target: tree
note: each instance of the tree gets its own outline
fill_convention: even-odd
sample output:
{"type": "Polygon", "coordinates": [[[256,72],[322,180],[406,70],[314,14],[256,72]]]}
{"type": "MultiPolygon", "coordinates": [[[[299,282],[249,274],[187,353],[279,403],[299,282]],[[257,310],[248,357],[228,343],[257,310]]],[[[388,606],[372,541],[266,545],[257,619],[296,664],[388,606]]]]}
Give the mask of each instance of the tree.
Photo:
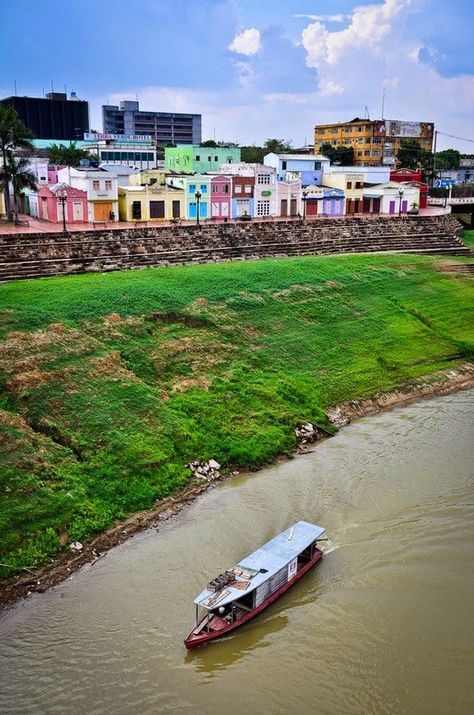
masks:
{"type": "Polygon", "coordinates": [[[336,147],[328,142],[324,142],[320,148],[319,153],[327,157],[331,163],[337,164],[345,166],[350,166],[354,164],[354,150],[352,146],[340,145],[336,147]]]}
{"type": "Polygon", "coordinates": [[[49,161],[53,164],[62,164],[68,166],[75,167],[80,165],[81,160],[88,159],[90,160],[92,157],[90,153],[80,148],[73,142],[68,146],[61,144],[52,144],[49,149],[49,161]]]}
{"type": "Polygon", "coordinates": [[[401,141],[400,147],[397,152],[397,158],[403,168],[415,169],[427,163],[427,155],[432,153],[425,151],[417,140],[413,139],[406,139],[401,141]]]}
{"type": "Polygon", "coordinates": [[[245,146],[241,147],[241,158],[242,162],[255,163],[263,163],[264,154],[269,153],[262,147],[253,146],[245,146]]]}
{"type": "MultiPolygon", "coordinates": [[[[13,150],[18,148],[29,151],[33,151],[32,136],[29,130],[23,122],[19,119],[16,111],[11,107],[0,106],[0,153],[4,169],[10,156],[11,157],[13,150]]],[[[9,182],[5,182],[3,186],[5,201],[5,210],[8,218],[11,214],[9,186],[9,182]]]]}
{"type": "Polygon", "coordinates": [[[458,169],[460,165],[460,161],[461,157],[460,152],[454,149],[449,149],[436,153],[435,158],[435,164],[436,170],[453,170],[458,169]]]}
{"type": "Polygon", "coordinates": [[[29,188],[36,192],[37,189],[36,178],[33,173],[29,170],[29,161],[25,158],[16,159],[9,151],[6,158],[6,161],[0,171],[0,185],[3,190],[8,189],[11,183],[13,190],[15,223],[18,223],[19,205],[19,196],[25,188],[29,188]]]}
{"type": "Polygon", "coordinates": [[[214,148],[218,147],[218,144],[213,140],[207,140],[203,142],[201,142],[200,146],[203,147],[209,147],[214,148]]]}
{"type": "Polygon", "coordinates": [[[284,140],[282,139],[270,138],[265,141],[263,149],[265,150],[264,154],[269,153],[287,153],[291,151],[291,141],[284,140]]]}

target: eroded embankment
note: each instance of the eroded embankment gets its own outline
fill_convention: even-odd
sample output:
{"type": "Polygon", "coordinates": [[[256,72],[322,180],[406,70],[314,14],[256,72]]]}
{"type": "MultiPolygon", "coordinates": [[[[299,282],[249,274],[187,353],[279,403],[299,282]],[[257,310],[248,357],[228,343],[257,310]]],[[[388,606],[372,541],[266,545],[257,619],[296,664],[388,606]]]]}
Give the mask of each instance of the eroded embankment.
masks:
{"type": "MultiPolygon", "coordinates": [[[[105,555],[107,551],[145,529],[156,528],[162,523],[176,517],[184,508],[209,489],[215,486],[216,481],[204,481],[193,477],[185,488],[171,496],[160,501],[154,509],[142,511],[117,524],[84,545],[80,553],[64,552],[57,555],[52,563],[37,569],[28,569],[27,574],[19,576],[0,586],[0,610],[9,606],[21,599],[36,593],[42,593],[65,580],[86,564],[93,564],[105,555]]],[[[444,395],[474,387],[474,364],[466,363],[458,369],[444,370],[415,381],[393,392],[378,394],[371,398],[343,403],[328,410],[329,419],[337,428],[342,428],[354,420],[386,410],[405,405],[423,399],[444,395]]],[[[227,478],[237,472],[223,473],[221,479],[227,478]]],[[[318,439],[323,439],[329,435],[319,432],[318,439]]],[[[300,451],[307,453],[307,446],[302,446],[300,451]]]]}

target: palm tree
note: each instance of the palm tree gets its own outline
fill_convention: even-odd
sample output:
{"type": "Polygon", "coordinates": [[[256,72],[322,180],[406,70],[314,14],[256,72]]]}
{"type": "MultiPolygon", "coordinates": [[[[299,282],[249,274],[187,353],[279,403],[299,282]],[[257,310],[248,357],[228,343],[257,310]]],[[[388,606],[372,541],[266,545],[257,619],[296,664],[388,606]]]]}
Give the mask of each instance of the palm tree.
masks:
{"type": "Polygon", "coordinates": [[[6,161],[0,170],[0,188],[9,194],[9,186],[12,184],[14,200],[14,209],[15,223],[18,223],[19,205],[19,196],[25,188],[29,188],[35,191],[38,189],[35,176],[29,169],[29,164],[27,159],[23,158],[17,159],[9,152],[7,152],[6,161]]]}
{"type": "MultiPolygon", "coordinates": [[[[30,151],[34,149],[31,138],[31,134],[29,130],[23,122],[19,120],[17,112],[11,107],[0,106],[0,155],[2,162],[2,166],[6,167],[8,159],[14,149],[18,148],[30,151]]],[[[11,213],[9,186],[7,182],[3,187],[5,199],[5,210],[8,218],[11,213]]]]}

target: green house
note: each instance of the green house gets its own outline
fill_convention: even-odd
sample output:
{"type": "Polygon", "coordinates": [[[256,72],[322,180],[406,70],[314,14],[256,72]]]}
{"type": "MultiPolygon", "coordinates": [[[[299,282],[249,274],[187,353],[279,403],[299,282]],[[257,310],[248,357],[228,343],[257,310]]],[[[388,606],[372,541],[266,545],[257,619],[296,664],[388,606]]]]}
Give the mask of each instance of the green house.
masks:
{"type": "Polygon", "coordinates": [[[237,147],[205,147],[198,145],[179,145],[176,147],[165,147],[165,170],[183,173],[196,173],[219,172],[222,164],[232,164],[240,162],[241,158],[241,150],[237,147]]]}

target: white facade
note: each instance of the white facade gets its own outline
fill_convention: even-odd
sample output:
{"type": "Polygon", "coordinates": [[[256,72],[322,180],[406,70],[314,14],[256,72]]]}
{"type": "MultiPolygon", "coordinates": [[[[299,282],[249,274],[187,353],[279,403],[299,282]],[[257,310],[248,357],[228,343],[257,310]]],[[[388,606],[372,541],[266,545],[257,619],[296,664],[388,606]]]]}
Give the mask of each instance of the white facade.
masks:
{"type": "Polygon", "coordinates": [[[117,221],[119,216],[118,201],[118,180],[116,175],[100,169],[65,167],[58,170],[58,182],[65,183],[75,188],[83,190],[87,193],[88,209],[88,216],[86,220],[89,222],[98,221],[107,221],[112,212],[117,221]]]}
{"type": "Polygon", "coordinates": [[[277,201],[277,215],[284,217],[287,216],[295,216],[302,215],[302,189],[300,181],[294,181],[290,182],[282,181],[278,181],[276,185],[277,201]]]}
{"type": "Polygon", "coordinates": [[[390,167],[376,166],[346,166],[330,165],[328,169],[323,173],[328,174],[353,174],[362,175],[364,183],[377,184],[387,183],[390,179],[390,167]]]}
{"type": "Polygon", "coordinates": [[[28,165],[27,169],[35,176],[38,184],[48,184],[48,160],[43,158],[35,157],[28,157],[28,165]]]}
{"type": "Polygon", "coordinates": [[[419,209],[420,197],[419,188],[408,183],[388,182],[383,184],[367,187],[363,189],[363,196],[364,200],[370,199],[372,200],[376,199],[380,201],[380,214],[398,215],[407,213],[415,206],[419,209]]]}

